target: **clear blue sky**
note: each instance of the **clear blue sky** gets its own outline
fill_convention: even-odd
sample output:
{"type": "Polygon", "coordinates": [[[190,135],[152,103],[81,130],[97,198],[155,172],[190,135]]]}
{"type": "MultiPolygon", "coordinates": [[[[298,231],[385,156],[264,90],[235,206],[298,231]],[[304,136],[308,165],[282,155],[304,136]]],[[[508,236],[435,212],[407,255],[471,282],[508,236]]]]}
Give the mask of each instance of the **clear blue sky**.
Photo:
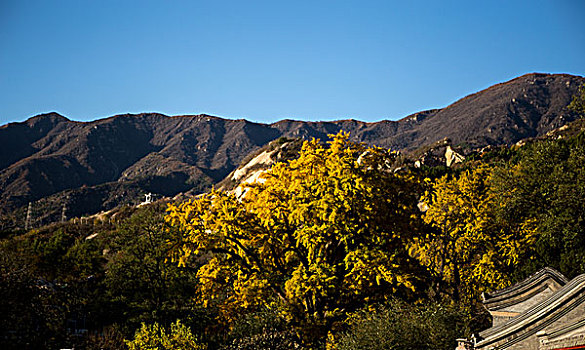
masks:
{"type": "Polygon", "coordinates": [[[99,0],[44,1],[0,0],[0,124],[23,120],[39,113],[56,111],[74,120],[91,120],[123,113],[158,112],[170,115],[206,113],[219,116],[269,122],[287,118],[303,120],[327,120],[351,118],[366,121],[400,118],[417,111],[445,106],[468,94],[528,72],[558,72],[585,75],[585,0],[520,1],[341,1],[277,1],[221,1],[119,1],[99,0]]]}

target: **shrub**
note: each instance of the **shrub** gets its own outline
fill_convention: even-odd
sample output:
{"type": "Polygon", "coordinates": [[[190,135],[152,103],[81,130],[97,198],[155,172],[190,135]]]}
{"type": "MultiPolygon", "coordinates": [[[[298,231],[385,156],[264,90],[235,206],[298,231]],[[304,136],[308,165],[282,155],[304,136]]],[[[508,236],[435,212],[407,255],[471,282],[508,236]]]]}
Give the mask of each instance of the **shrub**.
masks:
{"type": "Polygon", "coordinates": [[[301,345],[295,340],[295,335],[291,332],[267,330],[263,332],[249,337],[240,338],[235,340],[230,344],[221,348],[221,350],[285,350],[302,349],[301,345]]]}
{"type": "Polygon", "coordinates": [[[466,313],[457,309],[436,304],[413,306],[401,301],[392,301],[386,305],[380,306],[372,311],[364,310],[357,312],[349,321],[349,330],[341,335],[333,344],[332,349],[343,350],[381,349],[422,350],[454,349],[455,345],[455,339],[462,335],[466,318],[466,313]]]}
{"type": "Polygon", "coordinates": [[[142,324],[141,328],[135,333],[134,339],[130,341],[126,341],[126,344],[130,350],[203,350],[207,348],[205,345],[199,344],[197,339],[192,333],[190,329],[177,320],[175,323],[171,324],[169,332],[168,332],[156,322],[151,325],[142,324]]]}

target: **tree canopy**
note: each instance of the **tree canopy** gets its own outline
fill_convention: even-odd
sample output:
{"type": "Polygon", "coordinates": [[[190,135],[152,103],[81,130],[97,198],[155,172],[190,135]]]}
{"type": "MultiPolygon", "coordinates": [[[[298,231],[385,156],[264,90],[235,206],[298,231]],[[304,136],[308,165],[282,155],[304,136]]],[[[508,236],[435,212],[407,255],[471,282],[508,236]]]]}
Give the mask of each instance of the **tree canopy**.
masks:
{"type": "Polygon", "coordinates": [[[166,220],[184,232],[182,243],[175,252],[174,258],[181,264],[193,253],[208,259],[199,270],[199,293],[204,303],[219,305],[228,321],[243,311],[258,308],[277,308],[287,320],[297,325],[309,323],[317,328],[330,323],[348,311],[389,294],[407,295],[414,290],[413,262],[405,248],[414,235],[412,222],[416,217],[417,209],[416,180],[407,174],[396,174],[388,169],[397,156],[393,152],[350,142],[348,134],[339,133],[326,145],[314,140],[305,142],[298,158],[290,162],[277,164],[265,174],[260,182],[251,185],[243,198],[216,191],[179,205],[169,205],[166,220]]]}
{"type": "Polygon", "coordinates": [[[491,170],[486,166],[481,166],[474,169],[467,170],[458,176],[451,177],[447,175],[435,181],[422,198],[429,208],[424,215],[424,221],[432,227],[425,235],[415,238],[415,242],[411,247],[411,253],[415,256],[426,266],[439,285],[434,289],[439,293],[447,293],[454,301],[462,301],[468,305],[478,301],[482,291],[505,287],[511,282],[509,273],[523,258],[533,242],[536,234],[533,220],[527,220],[516,226],[500,221],[496,215],[499,208],[498,193],[493,189],[491,170]]]}
{"type": "Polygon", "coordinates": [[[499,209],[498,214],[500,221],[505,222],[512,226],[522,225],[527,222],[534,222],[537,235],[531,247],[533,260],[526,259],[521,263],[525,275],[545,266],[550,266],[558,269],[569,277],[573,277],[585,271],[585,207],[582,202],[585,197],[585,132],[575,136],[565,139],[541,141],[525,147],[520,153],[517,161],[500,168],[494,173],[493,186],[495,192],[500,193],[498,200],[499,209]]]}

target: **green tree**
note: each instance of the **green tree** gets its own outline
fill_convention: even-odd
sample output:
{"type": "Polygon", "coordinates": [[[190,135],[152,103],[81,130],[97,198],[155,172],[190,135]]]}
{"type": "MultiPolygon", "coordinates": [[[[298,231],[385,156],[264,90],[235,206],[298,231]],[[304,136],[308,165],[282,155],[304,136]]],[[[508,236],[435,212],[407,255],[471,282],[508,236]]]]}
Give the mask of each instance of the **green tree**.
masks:
{"type": "Polygon", "coordinates": [[[14,251],[15,246],[9,242],[3,242],[0,246],[0,349],[32,349],[54,347],[59,334],[62,318],[57,307],[57,293],[52,290],[46,281],[42,281],[35,277],[28,261],[14,251]]]}
{"type": "Polygon", "coordinates": [[[499,193],[497,215],[500,221],[507,222],[511,225],[522,225],[527,222],[534,222],[537,235],[533,246],[534,259],[524,261],[521,278],[544,266],[550,266],[558,269],[569,277],[585,272],[585,207],[582,202],[585,197],[585,132],[570,138],[551,141],[543,141],[525,146],[518,157],[517,162],[494,172],[493,183],[494,191],[499,193]]]}
{"type": "Polygon", "coordinates": [[[585,116],[585,84],[584,84],[580,86],[578,91],[571,102],[568,107],[570,109],[582,116],[585,116]]]}
{"type": "Polygon", "coordinates": [[[100,296],[104,294],[98,282],[103,275],[103,259],[96,243],[80,237],[80,227],[60,224],[42,228],[26,233],[7,237],[0,242],[1,269],[10,269],[3,277],[1,291],[2,309],[0,313],[6,321],[1,328],[11,335],[1,337],[9,344],[0,343],[2,348],[57,348],[73,344],[77,345],[80,339],[72,336],[68,330],[68,320],[88,319],[99,320],[102,309],[99,304],[100,296]]]}
{"type": "Polygon", "coordinates": [[[215,191],[197,199],[169,207],[167,221],[184,232],[184,238],[174,257],[181,264],[192,255],[207,257],[207,262],[198,270],[200,298],[206,304],[217,303],[228,321],[232,321],[243,312],[264,307],[278,309],[291,325],[299,326],[304,332],[299,333],[306,342],[322,337],[333,322],[349,311],[390,294],[410,295],[415,287],[412,272],[413,263],[407,254],[406,245],[413,235],[411,223],[417,212],[416,182],[411,176],[394,174],[387,165],[394,163],[397,154],[378,148],[369,148],[349,141],[347,134],[340,133],[326,146],[316,140],[305,142],[297,160],[276,164],[259,182],[251,186],[243,198],[215,191]]]}
{"type": "Polygon", "coordinates": [[[171,247],[169,243],[174,231],[169,229],[163,219],[164,210],[155,206],[150,206],[146,208],[141,208],[128,218],[120,222],[112,236],[108,254],[109,258],[105,281],[108,297],[112,309],[117,309],[117,314],[112,315],[113,320],[128,324],[133,330],[138,322],[159,322],[166,323],[178,318],[186,320],[190,317],[195,318],[201,316],[192,301],[195,273],[189,269],[181,269],[175,264],[167,262],[171,247]]]}

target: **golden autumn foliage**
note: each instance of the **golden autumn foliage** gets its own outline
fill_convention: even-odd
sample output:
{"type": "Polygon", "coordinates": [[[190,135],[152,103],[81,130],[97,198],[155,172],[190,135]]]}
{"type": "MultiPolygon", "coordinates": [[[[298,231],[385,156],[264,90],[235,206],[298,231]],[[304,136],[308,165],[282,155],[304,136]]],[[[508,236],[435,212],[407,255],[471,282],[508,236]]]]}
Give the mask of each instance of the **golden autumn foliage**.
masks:
{"type": "Polygon", "coordinates": [[[197,274],[200,281],[198,291],[203,303],[217,305],[228,321],[238,317],[239,312],[261,308],[275,308],[293,324],[324,325],[369,301],[377,300],[393,293],[405,295],[413,291],[412,263],[406,249],[413,236],[410,222],[417,214],[416,180],[407,175],[398,175],[388,169],[397,157],[395,153],[350,142],[348,134],[338,133],[326,146],[317,140],[305,142],[297,160],[274,165],[261,181],[250,186],[245,196],[239,199],[230,194],[215,191],[185,203],[169,206],[166,221],[185,232],[180,247],[175,251],[174,259],[182,265],[192,254],[208,258],[197,274]]]}
{"type": "Polygon", "coordinates": [[[455,301],[462,301],[467,304],[477,302],[481,293],[487,289],[491,290],[507,286],[510,282],[509,272],[520,263],[520,259],[533,243],[536,235],[533,221],[528,220],[519,225],[512,225],[498,220],[495,214],[500,204],[498,200],[499,194],[491,187],[492,175],[488,166],[481,166],[475,169],[465,171],[457,178],[442,177],[432,184],[432,190],[427,192],[422,199],[428,206],[423,220],[435,230],[425,235],[415,238],[410,250],[431,272],[441,285],[438,289],[449,292],[455,301]]]}
{"type": "Polygon", "coordinates": [[[196,336],[192,334],[190,329],[178,320],[170,325],[170,329],[166,329],[157,323],[150,325],[142,323],[141,328],[136,331],[133,340],[124,341],[129,350],[206,350],[207,346],[199,343],[196,336]]]}

